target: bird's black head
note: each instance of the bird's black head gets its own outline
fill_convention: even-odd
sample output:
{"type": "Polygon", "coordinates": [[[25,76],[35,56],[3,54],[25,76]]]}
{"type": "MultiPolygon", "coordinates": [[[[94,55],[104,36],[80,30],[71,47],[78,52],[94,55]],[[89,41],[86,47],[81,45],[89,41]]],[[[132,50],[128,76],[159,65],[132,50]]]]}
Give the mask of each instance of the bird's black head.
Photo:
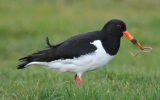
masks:
{"type": "Polygon", "coordinates": [[[122,37],[123,36],[123,32],[126,31],[126,26],[124,22],[120,20],[116,19],[113,19],[111,20],[105,24],[103,28],[102,27],[102,31],[104,31],[107,35],[111,35],[115,37],[122,37]]]}
{"type": "Polygon", "coordinates": [[[141,43],[137,42],[137,40],[126,30],[126,26],[124,22],[120,20],[116,19],[113,19],[111,20],[105,24],[103,28],[102,29],[103,33],[107,34],[108,36],[117,37],[119,38],[123,36],[129,40],[135,45],[142,50],[143,50],[143,47],[139,44],[141,43]]]}

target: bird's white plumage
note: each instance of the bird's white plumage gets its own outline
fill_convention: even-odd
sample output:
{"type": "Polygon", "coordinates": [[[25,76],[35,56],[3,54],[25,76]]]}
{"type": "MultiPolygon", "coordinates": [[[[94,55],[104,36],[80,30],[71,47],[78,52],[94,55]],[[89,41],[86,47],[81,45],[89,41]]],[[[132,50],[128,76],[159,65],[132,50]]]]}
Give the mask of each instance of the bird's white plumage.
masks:
{"type": "Polygon", "coordinates": [[[32,62],[26,65],[26,66],[34,64],[42,65],[47,68],[48,68],[62,72],[66,72],[67,71],[79,74],[80,75],[85,72],[97,69],[102,67],[110,61],[114,56],[112,56],[106,53],[106,51],[104,49],[100,40],[95,40],[95,41],[90,44],[92,44],[97,47],[97,48],[98,49],[93,52],[89,54],[83,55],[77,58],[61,60],[61,59],[49,62],[32,62]]]}

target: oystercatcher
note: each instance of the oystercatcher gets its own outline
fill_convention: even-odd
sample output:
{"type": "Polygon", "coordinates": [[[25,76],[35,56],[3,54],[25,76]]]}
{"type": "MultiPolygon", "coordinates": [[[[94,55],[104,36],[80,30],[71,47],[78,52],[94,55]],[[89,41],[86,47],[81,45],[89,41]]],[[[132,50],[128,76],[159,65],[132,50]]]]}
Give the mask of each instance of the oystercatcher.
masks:
{"type": "Polygon", "coordinates": [[[58,71],[62,72],[66,72],[66,71],[75,73],[76,74],[74,78],[75,79],[75,83],[79,86],[81,82],[81,77],[83,73],[101,68],[102,67],[108,63],[117,53],[119,49],[120,45],[120,38],[123,36],[127,38],[129,40],[140,49],[143,49],[141,45],[138,43],[134,37],[130,35],[130,33],[126,30],[126,26],[124,22],[121,20],[116,19],[112,19],[104,25],[104,27],[100,30],[86,33],[74,36],[60,43],[55,45],[51,45],[47,36],[46,41],[46,42],[48,46],[46,50],[39,51],[18,60],[22,62],[22,64],[19,64],[17,69],[22,69],[30,65],[37,64],[37,65],[41,65],[47,68],[58,71]]]}

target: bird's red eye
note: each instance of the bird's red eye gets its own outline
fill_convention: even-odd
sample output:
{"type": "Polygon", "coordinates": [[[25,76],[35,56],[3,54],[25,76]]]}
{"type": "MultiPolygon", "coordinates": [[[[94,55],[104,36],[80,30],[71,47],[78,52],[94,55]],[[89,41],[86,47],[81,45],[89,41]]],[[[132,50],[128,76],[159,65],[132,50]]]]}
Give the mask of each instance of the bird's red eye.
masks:
{"type": "Polygon", "coordinates": [[[121,25],[119,24],[117,24],[117,28],[121,28],[121,25]]]}

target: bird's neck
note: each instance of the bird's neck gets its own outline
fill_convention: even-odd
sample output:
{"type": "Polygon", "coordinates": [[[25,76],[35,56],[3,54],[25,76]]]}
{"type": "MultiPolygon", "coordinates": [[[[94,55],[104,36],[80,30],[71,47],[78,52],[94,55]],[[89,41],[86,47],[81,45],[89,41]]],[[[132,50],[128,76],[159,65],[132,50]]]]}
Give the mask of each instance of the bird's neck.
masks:
{"type": "Polygon", "coordinates": [[[116,37],[104,34],[101,40],[102,42],[103,48],[104,46],[105,51],[111,55],[116,55],[119,49],[120,45],[120,38],[118,37],[116,37]]]}

